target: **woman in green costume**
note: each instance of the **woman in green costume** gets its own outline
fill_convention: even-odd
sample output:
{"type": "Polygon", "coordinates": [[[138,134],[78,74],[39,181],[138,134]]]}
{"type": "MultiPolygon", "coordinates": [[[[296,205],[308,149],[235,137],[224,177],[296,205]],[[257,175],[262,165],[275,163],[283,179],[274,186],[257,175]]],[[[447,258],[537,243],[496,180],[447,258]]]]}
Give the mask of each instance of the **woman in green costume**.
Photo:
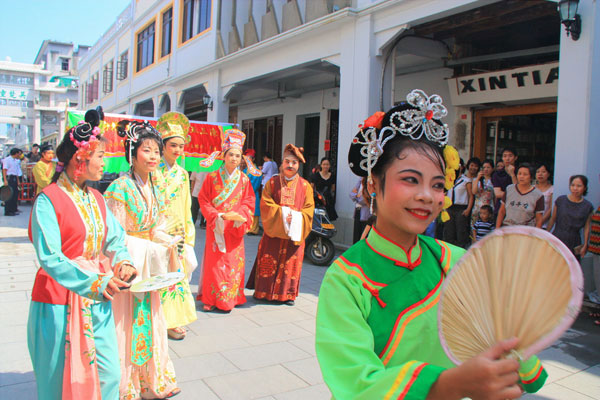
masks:
{"type": "Polygon", "coordinates": [[[444,193],[444,188],[452,187],[459,158],[455,149],[447,145],[448,127],[439,120],[448,113],[437,94],[430,97],[420,90],[414,90],[407,97],[407,101],[385,113],[378,112],[366,121],[352,142],[349,153],[349,165],[354,173],[365,178],[365,187],[377,217],[377,222],[366,239],[358,242],[335,261],[326,274],[319,295],[316,334],[316,351],[325,382],[336,399],[459,399],[463,398],[512,399],[520,397],[523,390],[534,391],[540,388],[547,376],[536,357],[521,363],[502,357],[517,345],[518,339],[505,340],[456,368],[444,353],[438,335],[437,308],[443,282],[450,269],[464,253],[463,249],[420,234],[441,213],[446,220],[449,200],[444,193]]]}

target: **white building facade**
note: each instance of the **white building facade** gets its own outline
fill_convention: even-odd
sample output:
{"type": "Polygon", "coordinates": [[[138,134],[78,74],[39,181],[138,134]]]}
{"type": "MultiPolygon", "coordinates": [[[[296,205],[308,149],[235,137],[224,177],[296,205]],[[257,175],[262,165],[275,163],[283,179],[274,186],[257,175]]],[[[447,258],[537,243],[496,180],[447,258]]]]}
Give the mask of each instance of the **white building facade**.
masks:
{"type": "Polygon", "coordinates": [[[184,112],[190,119],[238,123],[247,135],[247,146],[256,149],[259,161],[267,151],[278,161],[283,147],[288,141],[304,147],[308,161],[303,176],[326,155],[332,159],[337,175],[338,244],[351,242],[353,206],[348,195],[357,180],[347,167],[347,150],[359,124],[375,111],[384,110],[403,99],[414,88],[441,95],[449,112],[446,121],[451,128],[451,141],[465,160],[473,156],[498,160],[503,147],[515,147],[521,160],[553,166],[557,194],[567,193],[569,176],[580,172],[590,177],[590,200],[596,202],[600,196],[597,174],[600,170],[600,158],[592,156],[600,138],[595,129],[598,116],[591,108],[598,103],[600,7],[595,0],[581,0],[579,7],[582,23],[581,37],[576,42],[564,33],[554,1],[430,0],[133,0],[80,63],[80,109],[102,105],[106,111],[157,117],[170,110],[184,112]]]}
{"type": "Polygon", "coordinates": [[[79,59],[87,50],[89,46],[80,46],[76,50],[73,44],[46,40],[42,44],[33,64],[19,63],[8,61],[0,61],[0,150],[10,150],[13,146],[29,151],[34,143],[50,143],[55,146],[65,128],[65,112],[68,106],[74,109],[78,108],[78,77],[77,66],[79,59]]]}
{"type": "Polygon", "coordinates": [[[36,140],[35,129],[39,122],[36,118],[34,107],[36,95],[35,89],[36,83],[48,73],[40,66],[31,64],[19,63],[8,61],[0,61],[0,153],[7,154],[11,147],[23,148],[36,140]]]}
{"type": "Polygon", "coordinates": [[[33,64],[43,66],[45,73],[40,78],[35,87],[36,97],[34,106],[36,121],[36,143],[48,143],[56,146],[61,139],[66,127],[65,112],[68,108],[77,109],[79,100],[78,91],[79,87],[78,80],[78,66],[80,58],[85,55],[90,46],[80,45],[76,48],[72,43],[68,43],[46,40],[42,44],[33,64]]]}

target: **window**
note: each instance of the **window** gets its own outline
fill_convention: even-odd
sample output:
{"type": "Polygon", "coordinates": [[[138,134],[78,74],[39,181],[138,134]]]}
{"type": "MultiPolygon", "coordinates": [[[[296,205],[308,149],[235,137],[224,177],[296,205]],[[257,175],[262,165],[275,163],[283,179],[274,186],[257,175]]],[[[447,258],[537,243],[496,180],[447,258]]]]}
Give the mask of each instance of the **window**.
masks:
{"type": "Polygon", "coordinates": [[[99,96],[99,91],[98,93],[99,85],[99,73],[97,72],[93,75],[92,82],[92,102],[96,100],[98,100],[99,96]]]}
{"type": "Polygon", "coordinates": [[[119,61],[117,63],[117,74],[116,79],[119,80],[123,80],[127,78],[128,74],[128,51],[123,52],[119,57],[119,61]]]}
{"type": "Polygon", "coordinates": [[[0,99],[0,106],[11,106],[25,108],[33,108],[33,101],[28,101],[4,99],[0,99]]]}
{"type": "Polygon", "coordinates": [[[14,75],[8,74],[0,74],[0,83],[6,83],[10,84],[28,86],[33,85],[33,78],[25,76],[14,75]]]}
{"type": "Polygon", "coordinates": [[[170,8],[162,14],[162,30],[161,35],[162,33],[161,46],[161,57],[165,57],[167,55],[171,53],[172,23],[172,18],[173,10],[174,9],[170,8]]]}
{"type": "Polygon", "coordinates": [[[61,70],[64,71],[69,71],[69,59],[67,58],[61,58],[61,70]]]}
{"type": "Polygon", "coordinates": [[[211,4],[212,0],[197,0],[199,4],[198,23],[198,29],[197,34],[209,28],[211,20],[211,4]]]}
{"type": "Polygon", "coordinates": [[[103,73],[103,93],[111,93],[113,90],[113,65],[114,63],[112,59],[104,66],[103,73]]]}
{"type": "Polygon", "coordinates": [[[154,62],[154,55],[155,33],[155,23],[153,22],[146,28],[138,34],[137,41],[137,65],[136,70],[139,71],[150,65],[154,62]]]}
{"type": "Polygon", "coordinates": [[[182,43],[185,42],[197,34],[209,28],[210,27],[211,17],[212,0],[183,0],[182,43]]]}
{"type": "Polygon", "coordinates": [[[53,125],[57,124],[57,115],[55,114],[43,114],[42,117],[43,124],[48,124],[53,125]]]}
{"type": "Polygon", "coordinates": [[[98,72],[97,72],[92,76],[91,80],[85,85],[86,96],[85,94],[86,101],[86,105],[92,103],[96,100],[98,99],[98,87],[99,81],[98,72]]]}

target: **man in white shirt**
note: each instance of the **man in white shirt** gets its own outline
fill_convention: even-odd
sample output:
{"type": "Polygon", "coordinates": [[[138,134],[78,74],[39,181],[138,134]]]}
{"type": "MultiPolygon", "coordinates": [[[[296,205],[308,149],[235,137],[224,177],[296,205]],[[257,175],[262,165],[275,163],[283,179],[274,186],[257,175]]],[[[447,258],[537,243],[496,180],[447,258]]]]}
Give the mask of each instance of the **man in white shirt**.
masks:
{"type": "Polygon", "coordinates": [[[266,152],[263,157],[264,165],[263,163],[262,170],[263,176],[261,184],[264,189],[265,185],[273,175],[278,173],[278,169],[277,164],[272,158],[270,153],[266,152]]]}
{"type": "Polygon", "coordinates": [[[5,216],[13,216],[20,213],[17,209],[17,204],[19,185],[19,180],[22,175],[21,166],[22,151],[16,147],[10,150],[10,155],[3,159],[2,164],[2,168],[3,180],[5,184],[11,187],[12,191],[11,197],[4,203],[5,211],[5,216]]]}

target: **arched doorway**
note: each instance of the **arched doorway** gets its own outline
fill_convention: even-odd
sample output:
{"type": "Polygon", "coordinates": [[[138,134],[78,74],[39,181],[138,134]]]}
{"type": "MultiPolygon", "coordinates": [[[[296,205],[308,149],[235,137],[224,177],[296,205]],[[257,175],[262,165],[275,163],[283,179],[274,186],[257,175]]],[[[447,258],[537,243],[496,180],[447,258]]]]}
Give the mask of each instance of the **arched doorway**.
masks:
{"type": "Polygon", "coordinates": [[[190,120],[203,121],[207,121],[208,107],[204,102],[203,97],[208,93],[203,85],[200,85],[184,90],[179,101],[179,106],[183,111],[183,112],[190,120]]]}

